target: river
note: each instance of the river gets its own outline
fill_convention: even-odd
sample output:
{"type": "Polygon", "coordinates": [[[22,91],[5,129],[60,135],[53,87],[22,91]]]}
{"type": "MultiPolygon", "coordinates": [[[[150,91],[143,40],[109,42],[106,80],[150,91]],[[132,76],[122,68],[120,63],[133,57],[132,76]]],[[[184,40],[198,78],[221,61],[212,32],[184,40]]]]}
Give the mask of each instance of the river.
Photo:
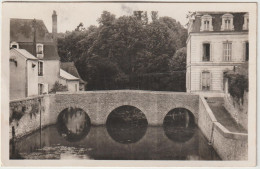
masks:
{"type": "Polygon", "coordinates": [[[139,138],[134,140],[134,142],[128,141],[124,135],[121,139],[119,134],[116,139],[110,136],[112,134],[116,135],[116,133],[109,134],[105,126],[92,126],[88,134],[83,138],[79,140],[68,141],[64,136],[60,135],[58,131],[57,125],[52,125],[40,131],[35,132],[28,136],[21,139],[14,144],[10,144],[10,156],[14,159],[85,159],[108,160],[221,160],[212,147],[208,144],[207,140],[203,135],[198,128],[195,128],[190,138],[185,137],[183,140],[179,137],[174,141],[174,132],[168,132],[162,127],[147,127],[144,135],[140,139],[139,132],[132,133],[132,137],[135,134],[139,138]]]}

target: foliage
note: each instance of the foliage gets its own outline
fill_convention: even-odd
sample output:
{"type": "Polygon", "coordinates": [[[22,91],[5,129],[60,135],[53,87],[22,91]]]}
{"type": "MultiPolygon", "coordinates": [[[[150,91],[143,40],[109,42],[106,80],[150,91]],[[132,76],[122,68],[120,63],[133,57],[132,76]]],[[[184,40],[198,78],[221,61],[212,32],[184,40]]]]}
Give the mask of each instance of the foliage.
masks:
{"type": "MultiPolygon", "coordinates": [[[[109,12],[104,11],[98,20],[99,26],[91,26],[86,29],[82,29],[83,25],[79,24],[75,31],[67,32],[64,38],[58,38],[58,51],[62,62],[74,61],[79,73],[83,80],[88,81],[88,90],[135,88],[139,85],[135,80],[140,77],[147,83],[154,83],[153,87],[144,87],[143,90],[152,90],[163,89],[164,84],[171,86],[175,86],[173,81],[169,79],[175,78],[175,74],[171,74],[173,65],[178,64],[178,70],[183,70],[187,67],[184,63],[180,64],[182,58],[178,59],[178,56],[182,57],[182,54],[178,54],[174,60],[173,57],[177,50],[186,46],[187,30],[178,22],[172,18],[168,17],[162,17],[158,18],[158,12],[152,11],[152,22],[148,22],[147,11],[135,11],[132,16],[122,16],[118,18],[109,12]],[[151,82],[147,78],[155,80],[151,82]],[[168,64],[171,60],[172,64],[168,64]],[[174,63],[176,59],[176,64],[174,63]]],[[[184,79],[183,84],[185,84],[185,72],[183,76],[176,75],[177,81],[184,79]]],[[[171,90],[175,90],[173,87],[171,90]]]]}
{"type": "Polygon", "coordinates": [[[183,47],[176,51],[175,55],[171,58],[170,62],[169,62],[171,70],[174,71],[185,71],[186,69],[186,56],[187,54],[186,47],[183,47]]]}
{"type": "Polygon", "coordinates": [[[56,81],[54,85],[53,86],[53,87],[50,92],[50,93],[54,93],[64,91],[68,91],[68,90],[67,86],[63,85],[56,81]]]}
{"type": "Polygon", "coordinates": [[[226,74],[225,77],[229,79],[229,89],[228,87],[230,95],[236,99],[237,100],[242,99],[242,103],[243,101],[244,91],[248,91],[248,77],[245,76],[240,74],[226,74]]]}

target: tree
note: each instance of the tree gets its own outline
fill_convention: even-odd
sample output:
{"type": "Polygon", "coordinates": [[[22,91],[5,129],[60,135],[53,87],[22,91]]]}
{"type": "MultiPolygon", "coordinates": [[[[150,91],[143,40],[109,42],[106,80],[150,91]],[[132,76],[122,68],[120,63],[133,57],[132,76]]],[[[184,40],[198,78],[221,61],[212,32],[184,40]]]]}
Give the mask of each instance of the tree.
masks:
{"type": "Polygon", "coordinates": [[[157,20],[158,20],[158,11],[151,11],[151,18],[153,22],[157,20]]]}
{"type": "MultiPolygon", "coordinates": [[[[83,80],[87,81],[89,90],[113,89],[126,88],[138,88],[148,90],[183,90],[175,85],[178,79],[186,79],[184,74],[173,75],[171,71],[176,69],[178,70],[183,69],[182,54],[184,49],[176,53],[176,58],[174,57],[177,50],[184,47],[186,44],[187,30],[177,21],[169,17],[162,17],[158,18],[158,12],[154,11],[151,13],[153,22],[148,23],[147,11],[134,11],[133,16],[122,16],[118,18],[109,12],[104,11],[98,20],[99,26],[91,26],[85,29],[81,23],[71,32],[66,32],[65,37],[58,38],[58,51],[62,61],[74,61],[79,73],[83,80]],[[176,65],[169,64],[170,61],[174,61],[176,65]]],[[[181,80],[181,85],[183,85],[183,80],[181,80]]]]}
{"type": "Polygon", "coordinates": [[[176,51],[175,55],[172,57],[169,63],[169,65],[172,71],[186,71],[186,57],[187,53],[186,49],[187,51],[186,47],[184,47],[176,51]]]}

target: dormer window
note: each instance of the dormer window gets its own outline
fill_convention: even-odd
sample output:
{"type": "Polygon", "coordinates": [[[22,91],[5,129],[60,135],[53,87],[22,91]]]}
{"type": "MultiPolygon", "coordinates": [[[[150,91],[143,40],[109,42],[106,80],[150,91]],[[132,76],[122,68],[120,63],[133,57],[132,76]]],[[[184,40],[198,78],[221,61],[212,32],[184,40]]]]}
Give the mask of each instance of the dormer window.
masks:
{"type": "Polygon", "coordinates": [[[37,44],[36,47],[36,52],[37,58],[42,58],[43,56],[43,44],[37,44]]]}
{"type": "Polygon", "coordinates": [[[243,30],[248,30],[249,28],[249,15],[247,12],[244,16],[244,19],[243,30]]]}
{"type": "Polygon", "coordinates": [[[212,21],[212,17],[209,15],[203,15],[201,18],[201,24],[200,31],[213,31],[212,21]]]}
{"type": "Polygon", "coordinates": [[[14,48],[19,49],[19,44],[17,42],[13,42],[10,44],[10,48],[14,48]]]}
{"type": "Polygon", "coordinates": [[[234,30],[233,19],[233,15],[231,14],[225,14],[222,16],[222,20],[221,31],[229,31],[234,30]]]}

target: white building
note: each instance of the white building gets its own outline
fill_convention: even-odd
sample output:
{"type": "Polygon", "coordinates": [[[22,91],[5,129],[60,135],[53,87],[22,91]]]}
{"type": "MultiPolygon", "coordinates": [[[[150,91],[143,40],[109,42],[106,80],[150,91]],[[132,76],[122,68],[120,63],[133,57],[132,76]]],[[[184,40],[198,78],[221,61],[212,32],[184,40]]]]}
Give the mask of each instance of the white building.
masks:
{"type": "Polygon", "coordinates": [[[60,70],[60,76],[59,83],[67,87],[68,91],[71,92],[75,92],[79,91],[79,83],[80,79],[76,77],[61,69],[60,70]]]}
{"type": "Polygon", "coordinates": [[[248,29],[249,19],[248,13],[242,12],[238,13],[220,12],[197,12],[189,18],[187,46],[187,61],[186,84],[186,91],[192,93],[200,93],[209,96],[223,96],[227,89],[226,81],[223,74],[229,70],[233,70],[235,66],[239,65],[244,62],[248,61],[249,57],[248,29]]]}
{"type": "Polygon", "coordinates": [[[10,100],[25,98],[26,97],[38,95],[38,59],[34,56],[25,50],[23,49],[11,49],[10,52],[10,56],[9,60],[10,66],[10,100]]]}

